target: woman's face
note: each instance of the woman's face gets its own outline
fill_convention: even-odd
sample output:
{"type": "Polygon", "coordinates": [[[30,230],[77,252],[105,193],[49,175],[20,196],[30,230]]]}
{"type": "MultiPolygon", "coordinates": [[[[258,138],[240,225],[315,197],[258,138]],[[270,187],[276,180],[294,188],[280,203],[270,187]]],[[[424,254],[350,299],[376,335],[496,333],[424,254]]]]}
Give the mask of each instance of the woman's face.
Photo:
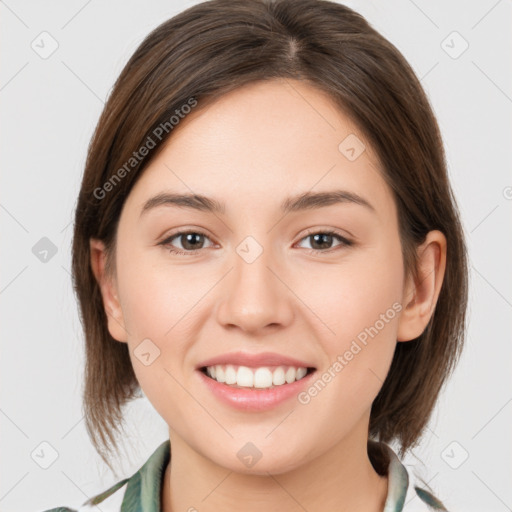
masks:
{"type": "Polygon", "coordinates": [[[145,394],[170,427],[171,444],[182,442],[200,456],[233,471],[260,473],[289,471],[351,440],[366,442],[371,405],[386,377],[396,345],[401,308],[406,298],[396,209],[391,192],[382,177],[377,158],[355,125],[320,91],[298,81],[278,80],[245,86],[226,95],[203,111],[193,111],[176,126],[168,143],[146,169],[125,202],[118,227],[116,257],[116,290],[121,312],[108,328],[116,339],[128,343],[134,371],[145,394]],[[215,382],[200,369],[217,362],[230,379],[237,378],[238,386],[215,382]],[[166,195],[203,195],[211,200],[175,204],[166,195]],[[316,369],[293,384],[280,382],[302,376],[289,369],[295,365],[316,369]],[[298,196],[337,192],[339,199],[297,200],[298,196]],[[178,230],[194,234],[175,237],[178,230]],[[250,387],[251,378],[256,379],[258,388],[250,387]],[[233,369],[223,367],[231,361],[233,369]]]}

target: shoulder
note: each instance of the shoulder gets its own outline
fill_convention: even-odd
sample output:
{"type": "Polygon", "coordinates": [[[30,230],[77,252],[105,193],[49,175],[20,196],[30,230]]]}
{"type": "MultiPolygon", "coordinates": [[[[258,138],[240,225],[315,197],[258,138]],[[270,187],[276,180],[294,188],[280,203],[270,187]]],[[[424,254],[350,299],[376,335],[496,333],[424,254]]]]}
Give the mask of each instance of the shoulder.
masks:
{"type": "Polygon", "coordinates": [[[410,482],[404,507],[404,512],[410,512],[423,511],[427,512],[440,511],[448,512],[448,510],[442,502],[435,496],[431,490],[427,489],[427,484],[419,480],[413,475],[411,475],[411,482],[410,482]]]}
{"type": "Polygon", "coordinates": [[[119,481],[101,493],[90,498],[77,509],[66,507],[57,507],[43,512],[99,512],[118,512],[127,507],[131,510],[142,510],[147,503],[159,502],[163,473],[167,463],[170,459],[170,441],[167,440],[160,444],[139,470],[130,477],[119,481]]]}
{"type": "Polygon", "coordinates": [[[371,451],[374,455],[374,459],[378,460],[380,458],[381,465],[387,466],[386,471],[388,478],[388,495],[385,505],[384,512],[428,512],[443,511],[448,512],[448,510],[444,505],[434,494],[423,480],[412,472],[408,471],[397,455],[390,446],[384,443],[379,443],[371,442],[371,451]]]}
{"type": "Polygon", "coordinates": [[[127,483],[130,479],[126,479],[122,480],[101,493],[89,499],[78,508],[78,509],[66,507],[58,507],[43,511],[46,512],[96,512],[100,509],[96,505],[101,504],[101,512],[119,512],[124,498],[127,483]]]}
{"type": "Polygon", "coordinates": [[[101,504],[101,512],[119,512],[126,492],[127,484],[130,480],[129,477],[118,482],[102,493],[86,501],[76,512],[97,512],[98,508],[96,505],[101,504]]]}
{"type": "Polygon", "coordinates": [[[42,512],[77,512],[77,510],[66,507],[58,507],[50,509],[42,512]]]}

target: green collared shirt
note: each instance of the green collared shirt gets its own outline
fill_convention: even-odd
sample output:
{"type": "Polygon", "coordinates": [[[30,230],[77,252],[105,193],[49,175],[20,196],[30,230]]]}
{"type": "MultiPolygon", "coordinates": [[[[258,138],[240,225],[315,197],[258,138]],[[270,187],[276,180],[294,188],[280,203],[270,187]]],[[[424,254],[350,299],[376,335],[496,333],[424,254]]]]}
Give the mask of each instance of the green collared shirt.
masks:
{"type": "MultiPolygon", "coordinates": [[[[58,507],[45,512],[91,512],[99,509],[103,512],[161,512],[161,492],[165,470],[170,459],[170,441],[166,440],[159,446],[137,472],[130,477],[122,480],[100,494],[88,499],[78,510],[65,507],[58,507]]],[[[445,507],[435,496],[425,489],[411,481],[407,470],[390,446],[384,443],[380,443],[385,449],[389,456],[389,464],[387,469],[388,481],[388,493],[383,512],[429,512],[439,510],[446,511],[445,507]]]]}

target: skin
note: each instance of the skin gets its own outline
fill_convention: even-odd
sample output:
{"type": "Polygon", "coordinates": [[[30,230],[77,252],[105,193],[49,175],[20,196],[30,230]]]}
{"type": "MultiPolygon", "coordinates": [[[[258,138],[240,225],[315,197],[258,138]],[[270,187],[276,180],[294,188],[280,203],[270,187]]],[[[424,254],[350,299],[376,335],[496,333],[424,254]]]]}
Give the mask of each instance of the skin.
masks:
{"type": "MultiPolygon", "coordinates": [[[[117,235],[115,274],[105,274],[105,251],[102,242],[91,239],[91,263],[101,288],[111,335],[120,342],[128,343],[135,373],[146,396],[168,425],[172,451],[162,491],[162,511],[237,511],[243,501],[245,511],[383,511],[389,481],[375,472],[366,454],[370,408],[386,377],[397,342],[406,342],[420,336],[432,315],[445,272],[446,240],[440,231],[431,231],[418,251],[421,277],[417,284],[404,275],[396,209],[391,191],[382,177],[377,158],[357,127],[319,89],[290,79],[248,85],[227,94],[205,109],[191,112],[177,127],[161,153],[152,161],[130,193],[123,208],[117,235]],[[219,402],[203,385],[193,368],[204,359],[241,349],[253,353],[272,351],[308,361],[322,374],[365,328],[373,325],[396,302],[403,308],[306,406],[293,399],[266,412],[241,412],[219,402]],[[341,189],[358,193],[372,204],[376,212],[352,202],[285,214],[279,212],[281,200],[302,192],[341,189]],[[145,201],[162,192],[199,193],[226,203],[225,214],[216,214],[163,205],[140,215],[145,201]],[[180,229],[197,230],[207,236],[195,242],[196,255],[175,255],[159,243],[180,229]],[[366,150],[352,162],[337,147],[351,133],[366,143],[366,150]],[[160,349],[160,355],[147,367],[132,353],[146,337],[160,349]],[[262,246],[263,253],[249,265],[235,250],[250,235],[262,246]],[[251,469],[243,466],[236,454],[248,441],[257,446],[263,456],[251,469]],[[306,233],[313,234],[332,229],[355,243],[345,247],[335,237],[324,246],[306,233]]],[[[170,245],[185,252],[187,237],[176,237],[170,245]]]]}

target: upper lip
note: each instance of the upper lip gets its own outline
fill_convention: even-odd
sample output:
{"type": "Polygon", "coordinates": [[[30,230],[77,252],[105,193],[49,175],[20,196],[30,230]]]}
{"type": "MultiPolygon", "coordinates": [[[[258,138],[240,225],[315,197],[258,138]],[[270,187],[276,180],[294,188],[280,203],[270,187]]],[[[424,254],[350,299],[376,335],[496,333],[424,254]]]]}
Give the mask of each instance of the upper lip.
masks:
{"type": "Polygon", "coordinates": [[[256,354],[244,352],[234,352],[217,356],[201,362],[197,367],[197,369],[210,366],[232,364],[232,365],[252,367],[275,366],[288,366],[310,368],[314,368],[310,363],[276,353],[266,352],[256,354]]]}

